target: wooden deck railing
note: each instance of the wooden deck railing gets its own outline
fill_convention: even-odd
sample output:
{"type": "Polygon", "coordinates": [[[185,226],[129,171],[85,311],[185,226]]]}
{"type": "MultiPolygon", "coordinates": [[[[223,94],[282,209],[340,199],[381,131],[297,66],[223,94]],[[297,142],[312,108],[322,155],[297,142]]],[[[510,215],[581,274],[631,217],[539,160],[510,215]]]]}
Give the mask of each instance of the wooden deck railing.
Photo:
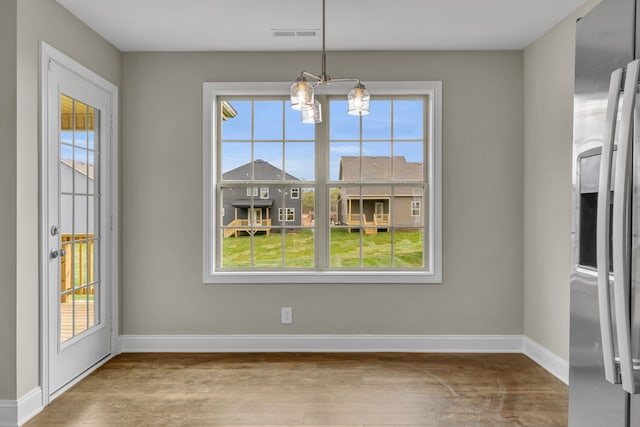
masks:
{"type": "Polygon", "coordinates": [[[384,228],[390,225],[390,214],[373,214],[373,221],[368,221],[365,214],[349,214],[347,220],[348,232],[351,233],[351,227],[358,228],[356,227],[365,226],[364,230],[365,234],[376,234],[379,227],[380,228],[384,228]]]}
{"type": "MultiPolygon", "coordinates": [[[[95,246],[94,235],[92,234],[61,234],[61,247],[66,253],[61,257],[60,288],[62,293],[66,292],[61,298],[61,302],[66,302],[73,298],[74,292],[67,292],[73,290],[75,281],[76,287],[85,285],[94,281],[94,266],[95,246]]],[[[77,291],[78,294],[86,294],[86,287],[77,291]]],[[[93,288],[89,288],[89,293],[93,294],[93,288]]]]}
{"type": "Polygon", "coordinates": [[[267,236],[270,235],[270,229],[272,222],[270,218],[259,221],[255,221],[251,222],[247,219],[236,219],[227,225],[224,229],[224,237],[226,238],[234,235],[237,239],[238,233],[243,231],[249,233],[247,234],[253,235],[259,231],[265,231],[267,236]]]}

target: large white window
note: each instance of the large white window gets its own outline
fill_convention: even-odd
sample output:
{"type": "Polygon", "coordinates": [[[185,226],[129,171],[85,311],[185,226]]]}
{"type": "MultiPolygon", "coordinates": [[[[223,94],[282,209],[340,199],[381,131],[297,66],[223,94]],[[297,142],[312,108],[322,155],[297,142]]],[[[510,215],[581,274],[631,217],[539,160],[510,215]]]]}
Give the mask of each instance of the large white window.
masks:
{"type": "Polygon", "coordinates": [[[317,125],[301,124],[299,112],[289,109],[288,83],[205,83],[203,92],[205,173],[204,178],[204,281],[214,283],[435,283],[441,282],[441,82],[368,82],[367,86],[372,95],[370,115],[361,117],[346,115],[346,91],[336,86],[317,93],[323,107],[324,122],[317,125]]]}

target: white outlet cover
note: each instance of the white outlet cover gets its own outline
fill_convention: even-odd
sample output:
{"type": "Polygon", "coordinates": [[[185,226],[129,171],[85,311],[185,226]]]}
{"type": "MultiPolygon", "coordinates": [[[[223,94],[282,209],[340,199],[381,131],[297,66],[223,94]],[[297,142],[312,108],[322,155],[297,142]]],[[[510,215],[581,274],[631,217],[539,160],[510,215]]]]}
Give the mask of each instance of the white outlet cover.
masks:
{"type": "Polygon", "coordinates": [[[281,323],[284,324],[289,324],[293,323],[292,312],[292,307],[282,307],[281,310],[281,323]]]}

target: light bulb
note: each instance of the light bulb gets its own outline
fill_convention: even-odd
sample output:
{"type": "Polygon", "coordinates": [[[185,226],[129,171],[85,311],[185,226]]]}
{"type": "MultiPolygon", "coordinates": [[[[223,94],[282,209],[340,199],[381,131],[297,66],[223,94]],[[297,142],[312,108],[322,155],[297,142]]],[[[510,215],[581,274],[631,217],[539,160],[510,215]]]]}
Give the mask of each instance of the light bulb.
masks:
{"type": "Polygon", "coordinates": [[[348,115],[356,115],[360,116],[369,114],[370,93],[366,89],[364,85],[358,83],[348,94],[348,115]]]}
{"type": "Polygon", "coordinates": [[[316,124],[322,122],[322,117],[321,104],[315,99],[313,108],[307,108],[307,106],[303,107],[301,111],[302,123],[309,124],[316,124]]]}
{"type": "Polygon", "coordinates": [[[308,106],[309,108],[313,108],[314,98],[314,93],[313,86],[303,77],[298,77],[296,81],[291,85],[290,89],[290,93],[291,109],[301,111],[303,107],[308,106]]]}

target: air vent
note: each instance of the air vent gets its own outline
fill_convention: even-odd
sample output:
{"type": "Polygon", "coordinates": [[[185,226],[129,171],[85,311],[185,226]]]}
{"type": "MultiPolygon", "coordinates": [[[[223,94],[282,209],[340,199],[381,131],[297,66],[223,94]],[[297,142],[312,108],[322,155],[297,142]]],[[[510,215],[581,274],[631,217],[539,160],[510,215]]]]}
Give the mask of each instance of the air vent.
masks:
{"type": "Polygon", "coordinates": [[[276,37],[294,37],[296,36],[296,32],[294,31],[273,31],[273,36],[276,37]]]}
{"type": "Polygon", "coordinates": [[[313,29],[306,30],[284,29],[275,29],[271,31],[274,38],[300,38],[317,37],[319,34],[319,30],[313,29]]]}

